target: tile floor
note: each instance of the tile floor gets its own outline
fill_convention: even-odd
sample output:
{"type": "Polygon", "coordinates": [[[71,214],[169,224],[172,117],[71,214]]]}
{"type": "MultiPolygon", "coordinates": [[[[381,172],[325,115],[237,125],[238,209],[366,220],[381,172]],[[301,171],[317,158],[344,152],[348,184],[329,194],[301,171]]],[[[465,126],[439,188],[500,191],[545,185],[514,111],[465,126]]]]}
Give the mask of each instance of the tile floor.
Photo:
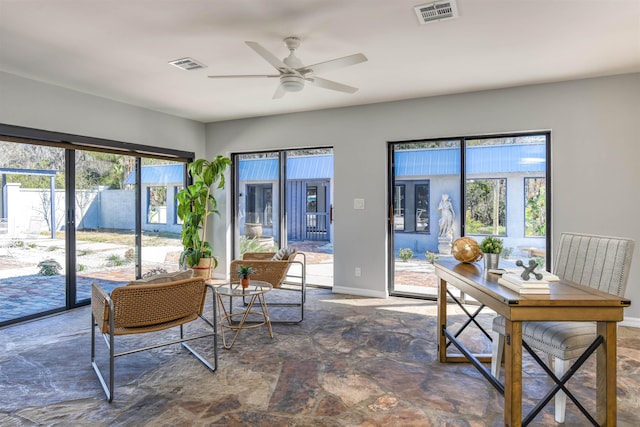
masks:
{"type": "MultiPolygon", "coordinates": [[[[436,308],[433,302],[403,298],[378,299],[336,295],[327,290],[309,289],[304,322],[296,325],[274,325],[274,338],[270,339],[264,327],[243,332],[232,350],[220,350],[218,371],[212,374],[178,345],[121,357],[116,362],[116,386],[114,403],[108,404],[90,364],[90,312],[88,307],[0,329],[0,425],[5,426],[412,426],[502,426],[502,398],[474,368],[467,364],[441,364],[436,359],[436,308]]],[[[620,327],[618,347],[618,426],[636,426],[640,415],[640,330],[620,327]]],[[[535,399],[544,394],[550,383],[528,357],[524,364],[524,411],[535,405],[535,399]]],[[[570,386],[587,407],[593,404],[594,360],[589,360],[584,371],[571,381],[570,386]]],[[[480,334],[463,333],[464,341],[477,352],[489,349],[480,334]]],[[[532,425],[555,426],[551,403],[534,421],[532,425]]],[[[566,426],[584,426],[586,421],[569,402],[566,426]]],[[[149,334],[120,340],[118,345],[142,341],[149,342],[155,337],[149,334]]],[[[488,326],[492,315],[480,315],[480,321],[488,326]]],[[[103,356],[107,347],[99,340],[98,349],[103,356]]],[[[212,345],[205,343],[200,349],[210,353],[212,345]]],[[[462,316],[453,316],[452,321],[459,324],[464,320],[462,316]]]]}

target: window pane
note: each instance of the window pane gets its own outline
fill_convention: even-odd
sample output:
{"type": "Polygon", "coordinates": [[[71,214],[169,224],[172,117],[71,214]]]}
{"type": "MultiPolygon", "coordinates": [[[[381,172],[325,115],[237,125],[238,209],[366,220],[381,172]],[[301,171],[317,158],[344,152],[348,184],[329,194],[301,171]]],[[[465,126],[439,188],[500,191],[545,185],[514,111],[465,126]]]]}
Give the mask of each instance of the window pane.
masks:
{"type": "Polygon", "coordinates": [[[504,248],[502,259],[516,258],[526,260],[533,253],[545,253],[547,244],[546,233],[546,169],[548,141],[548,134],[514,136],[466,140],[465,163],[465,234],[479,241],[486,235],[498,235],[503,238],[504,248]]]}
{"type": "Polygon", "coordinates": [[[167,187],[148,187],[147,195],[148,197],[147,222],[151,224],[167,224],[167,187]]]}
{"type": "Polygon", "coordinates": [[[437,282],[432,261],[441,256],[449,256],[451,252],[451,243],[460,236],[461,200],[460,190],[461,140],[432,140],[428,141],[401,143],[393,143],[393,155],[392,168],[393,179],[392,196],[394,213],[392,259],[392,293],[417,294],[434,296],[437,292],[437,282]],[[443,209],[447,202],[451,203],[449,209],[443,209]]]}
{"type": "Polygon", "coordinates": [[[429,184],[416,184],[415,189],[416,217],[416,231],[421,232],[429,232],[429,184]]]}
{"type": "Polygon", "coordinates": [[[76,269],[78,287],[77,302],[91,298],[91,283],[96,282],[106,291],[110,292],[116,287],[135,279],[135,187],[135,157],[89,151],[77,150],[76,155],[76,269]]]}
{"type": "Polygon", "coordinates": [[[466,187],[466,206],[465,219],[467,232],[471,234],[488,235],[506,235],[506,179],[497,179],[475,180],[467,180],[466,187]]]}
{"type": "Polygon", "coordinates": [[[546,178],[525,178],[525,236],[546,236],[546,178]]]}
{"type": "Polygon", "coordinates": [[[3,182],[0,188],[0,325],[14,320],[65,307],[67,291],[66,253],[64,233],[65,219],[65,149],[44,146],[0,141],[0,149],[3,154],[0,160],[0,170],[3,182]]]}
{"type": "Polygon", "coordinates": [[[402,232],[405,228],[404,210],[405,208],[405,185],[396,185],[394,195],[394,229],[402,232]]]}
{"type": "MultiPolygon", "coordinates": [[[[177,203],[175,197],[178,191],[184,188],[186,163],[150,158],[141,158],[141,209],[142,223],[141,250],[140,255],[141,261],[139,274],[145,277],[155,274],[179,270],[179,256],[183,249],[180,236],[182,228],[177,215],[177,203]]],[[[135,177],[130,175],[128,182],[133,181],[135,177]]]]}

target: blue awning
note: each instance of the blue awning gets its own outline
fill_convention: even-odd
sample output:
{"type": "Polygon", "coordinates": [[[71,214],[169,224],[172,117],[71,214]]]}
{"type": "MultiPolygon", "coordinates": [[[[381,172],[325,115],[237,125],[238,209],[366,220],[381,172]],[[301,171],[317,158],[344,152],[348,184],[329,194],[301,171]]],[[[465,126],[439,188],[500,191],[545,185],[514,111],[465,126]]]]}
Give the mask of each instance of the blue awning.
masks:
{"type": "MultiPolygon", "coordinates": [[[[525,173],[544,172],[546,168],[546,151],[545,144],[514,144],[510,145],[468,146],[466,156],[467,174],[508,173],[525,173]]],[[[395,151],[395,177],[407,177],[460,174],[460,157],[458,148],[433,148],[395,151]]],[[[287,174],[288,180],[332,179],[333,175],[333,154],[289,157],[287,161],[287,174]]],[[[276,181],[279,175],[278,158],[241,159],[238,164],[240,181],[276,181]]],[[[147,185],[175,183],[180,184],[183,180],[183,164],[142,166],[142,183],[147,185]]],[[[135,184],[135,177],[132,172],[124,183],[135,184]]]]}
{"type": "MultiPolygon", "coordinates": [[[[501,172],[505,173],[528,172],[544,172],[546,168],[546,152],[544,144],[514,144],[508,145],[473,146],[467,148],[466,157],[467,174],[481,174],[501,172]]],[[[395,152],[395,177],[404,177],[460,174],[460,156],[458,148],[435,148],[433,149],[426,149],[404,150],[395,152]]]]}
{"type": "MultiPolygon", "coordinates": [[[[177,163],[178,164],[152,165],[142,166],[141,171],[141,178],[142,184],[150,185],[159,184],[165,184],[174,183],[179,185],[183,183],[184,177],[184,169],[187,164],[177,163]]],[[[125,181],[125,184],[135,184],[135,172],[131,172],[125,181]]]]}
{"type": "MultiPolygon", "coordinates": [[[[287,162],[287,176],[288,180],[297,180],[330,179],[333,175],[333,155],[319,155],[315,156],[304,156],[288,157],[287,162]]],[[[241,160],[238,164],[240,177],[240,181],[274,181],[278,179],[278,164],[279,160],[276,158],[258,158],[256,159],[247,159],[241,160]]]]}

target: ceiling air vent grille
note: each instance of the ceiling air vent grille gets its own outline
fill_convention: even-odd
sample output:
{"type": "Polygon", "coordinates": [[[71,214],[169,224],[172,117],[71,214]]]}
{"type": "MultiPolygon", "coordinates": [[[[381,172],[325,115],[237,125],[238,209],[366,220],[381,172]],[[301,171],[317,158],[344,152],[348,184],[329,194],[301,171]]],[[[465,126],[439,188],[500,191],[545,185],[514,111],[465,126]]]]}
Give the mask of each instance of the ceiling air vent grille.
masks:
{"type": "Polygon", "coordinates": [[[419,21],[422,24],[454,18],[458,16],[457,6],[453,0],[447,0],[445,1],[437,1],[432,3],[415,6],[415,11],[419,21]]]}
{"type": "Polygon", "coordinates": [[[188,58],[183,58],[175,60],[169,62],[169,64],[173,65],[181,69],[188,71],[205,68],[207,66],[203,64],[192,58],[188,58]]]}

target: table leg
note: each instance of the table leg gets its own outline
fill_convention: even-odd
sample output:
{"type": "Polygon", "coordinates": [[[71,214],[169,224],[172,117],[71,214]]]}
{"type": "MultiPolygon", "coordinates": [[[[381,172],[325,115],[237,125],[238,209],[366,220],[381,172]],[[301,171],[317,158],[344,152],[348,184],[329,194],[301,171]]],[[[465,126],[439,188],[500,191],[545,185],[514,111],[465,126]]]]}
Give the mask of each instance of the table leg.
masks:
{"type": "Polygon", "coordinates": [[[258,297],[259,303],[261,307],[265,323],[267,325],[268,331],[270,338],[273,338],[273,334],[272,327],[264,295],[260,294],[258,297]]]}
{"type": "Polygon", "coordinates": [[[444,279],[439,279],[438,296],[437,307],[438,305],[438,327],[437,331],[438,337],[438,356],[439,362],[446,362],[447,357],[446,356],[446,338],[442,330],[446,328],[447,320],[447,295],[446,291],[447,283],[444,279]]]}
{"type": "Polygon", "coordinates": [[[616,342],[617,326],[615,322],[597,322],[597,333],[604,338],[604,342],[598,348],[596,352],[597,357],[596,380],[596,419],[601,426],[612,426],[616,425],[617,410],[617,400],[616,391],[617,383],[616,365],[617,353],[616,342]]]}
{"type": "Polygon", "coordinates": [[[505,389],[504,398],[504,422],[505,426],[512,427],[520,426],[522,422],[522,322],[505,319],[505,378],[504,385],[505,389]]]}

